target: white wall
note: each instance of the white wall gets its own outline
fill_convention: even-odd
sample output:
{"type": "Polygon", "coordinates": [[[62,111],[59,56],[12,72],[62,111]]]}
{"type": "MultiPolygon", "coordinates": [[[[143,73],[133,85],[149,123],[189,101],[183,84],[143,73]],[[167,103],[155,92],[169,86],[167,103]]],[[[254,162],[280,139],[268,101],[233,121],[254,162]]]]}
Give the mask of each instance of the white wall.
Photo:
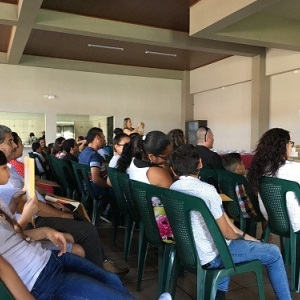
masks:
{"type": "Polygon", "coordinates": [[[20,66],[0,65],[0,111],[46,113],[46,136],[48,142],[55,139],[55,123],[57,119],[56,114],[80,114],[110,116],[115,116],[115,127],[122,127],[124,117],[131,117],[134,125],[141,121],[146,123],[146,132],[156,129],[166,132],[173,128],[180,127],[181,95],[181,80],[138,77],[131,76],[103,74],[84,72],[20,66]],[[44,98],[45,93],[57,95],[57,99],[49,100],[44,98]]]}
{"type": "Polygon", "coordinates": [[[291,139],[297,143],[295,144],[300,144],[300,73],[295,73],[292,71],[281,74],[275,75],[271,77],[271,85],[270,114],[270,128],[275,127],[280,127],[290,131],[291,139]]]}
{"type": "Polygon", "coordinates": [[[208,125],[213,131],[215,137],[214,150],[220,150],[226,149],[233,150],[242,150],[251,151],[251,85],[252,59],[247,57],[234,56],[192,71],[191,72],[191,93],[194,93],[194,119],[208,120],[208,125]]]}
{"type": "Polygon", "coordinates": [[[200,93],[195,94],[194,99],[194,119],[208,120],[208,126],[213,130],[214,136],[214,150],[222,150],[226,149],[239,151],[243,150],[250,151],[250,143],[251,101],[251,82],[245,82],[229,86],[224,89],[220,88],[200,93]]]}

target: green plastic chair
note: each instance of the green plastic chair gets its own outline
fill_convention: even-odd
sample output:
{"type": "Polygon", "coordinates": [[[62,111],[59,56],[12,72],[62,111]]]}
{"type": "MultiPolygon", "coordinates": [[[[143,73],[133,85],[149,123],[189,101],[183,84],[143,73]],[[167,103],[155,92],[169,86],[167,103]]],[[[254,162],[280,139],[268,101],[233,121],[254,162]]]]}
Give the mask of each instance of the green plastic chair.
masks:
{"type": "Polygon", "coordinates": [[[199,172],[198,176],[200,180],[210,184],[214,186],[219,193],[220,191],[220,189],[218,183],[218,177],[217,170],[215,169],[211,169],[201,168],[199,172]]]}
{"type": "MultiPolygon", "coordinates": [[[[131,217],[129,213],[127,205],[125,196],[122,189],[121,190],[120,182],[118,178],[118,173],[121,173],[114,168],[109,167],[108,170],[108,175],[114,191],[118,208],[119,210],[119,215],[117,219],[118,221],[120,218],[121,214],[123,214],[125,218],[125,224],[124,247],[124,260],[126,261],[128,257],[130,251],[134,226],[134,222],[131,217]]],[[[114,225],[114,232],[113,241],[115,245],[115,243],[117,232],[117,230],[119,222],[117,221],[114,225]]]]}
{"type": "Polygon", "coordinates": [[[80,189],[81,197],[81,202],[84,206],[86,208],[89,210],[89,207],[92,206],[92,225],[96,225],[100,215],[100,211],[102,210],[102,203],[103,203],[102,199],[98,199],[95,195],[90,179],[90,167],[86,165],[73,161],[71,161],[78,187],[80,189]]]}
{"type": "Polygon", "coordinates": [[[173,266],[176,267],[176,248],[175,244],[168,244],[162,241],[161,236],[160,236],[155,218],[153,208],[151,201],[152,197],[156,196],[156,197],[160,198],[160,194],[158,193],[159,189],[152,185],[132,180],[130,180],[131,185],[131,189],[134,201],[139,213],[142,222],[144,227],[145,237],[148,243],[158,248],[158,296],[165,292],[170,292],[173,297],[174,297],[173,287],[170,280],[167,279],[172,277],[167,273],[173,271],[173,266]]]}
{"type": "Polygon", "coordinates": [[[299,200],[300,198],[300,187],[298,183],[282,179],[269,177],[263,177],[259,179],[259,193],[268,215],[268,225],[266,230],[265,239],[267,240],[270,232],[271,232],[280,236],[281,246],[281,250],[286,264],[290,263],[291,267],[291,278],[290,289],[299,292],[300,286],[299,282],[300,276],[300,234],[294,233],[291,225],[286,206],[286,193],[290,191],[294,192],[299,200]]]}
{"type": "Polygon", "coordinates": [[[29,157],[34,159],[35,165],[35,175],[39,176],[39,177],[44,179],[48,178],[47,170],[45,165],[44,163],[38,155],[32,152],[28,152],[29,157]],[[38,160],[45,171],[44,172],[40,172],[38,168],[36,163],[36,159],[38,160]]]}
{"type": "Polygon", "coordinates": [[[258,199],[249,186],[248,182],[244,176],[223,170],[216,170],[218,177],[218,182],[222,192],[235,201],[225,202],[226,210],[231,218],[240,223],[240,229],[245,232],[255,237],[256,235],[256,231],[257,223],[263,221],[264,219],[259,209],[258,199]],[[255,218],[244,218],[242,211],[241,211],[237,195],[236,194],[236,184],[243,184],[246,192],[250,199],[254,209],[257,215],[255,218]]]}
{"type": "Polygon", "coordinates": [[[118,180],[120,183],[120,187],[125,197],[129,215],[131,216],[132,223],[130,223],[131,227],[129,231],[134,229],[135,224],[139,224],[139,233],[138,256],[138,266],[137,285],[136,290],[139,291],[141,290],[141,285],[144,269],[148,248],[148,242],[145,233],[144,229],[144,225],[142,221],[132,195],[130,182],[129,175],[126,173],[118,172],[118,180]]]}
{"type": "MultiPolygon", "coordinates": [[[[264,290],[264,285],[262,273],[262,266],[259,260],[237,264],[234,264],[226,242],[213,216],[203,200],[199,198],[168,189],[161,189],[161,200],[164,206],[171,225],[176,242],[177,253],[181,264],[188,270],[197,274],[197,300],[214,300],[216,295],[218,282],[224,277],[242,273],[253,272],[256,274],[260,300],[265,299],[264,290]],[[190,215],[191,211],[196,211],[200,212],[210,232],[216,247],[220,255],[224,265],[224,269],[218,269],[206,270],[202,268],[194,240],[190,215]]],[[[173,271],[171,274],[172,278],[167,280],[177,280],[177,273],[173,271]]]]}
{"type": "Polygon", "coordinates": [[[11,293],[3,282],[4,281],[0,280],[0,299],[3,300],[13,300],[15,299],[11,293]]]}
{"type": "Polygon", "coordinates": [[[69,162],[59,158],[52,156],[51,160],[57,177],[60,185],[62,189],[63,195],[61,195],[68,198],[75,199],[76,194],[78,196],[79,193],[75,176],[74,171],[69,162]]]}

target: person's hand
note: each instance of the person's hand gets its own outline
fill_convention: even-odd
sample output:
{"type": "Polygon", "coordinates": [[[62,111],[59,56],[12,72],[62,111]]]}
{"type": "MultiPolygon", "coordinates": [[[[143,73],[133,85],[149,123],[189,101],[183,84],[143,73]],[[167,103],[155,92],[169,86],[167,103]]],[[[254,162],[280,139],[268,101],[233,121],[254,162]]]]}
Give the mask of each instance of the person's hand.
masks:
{"type": "Polygon", "coordinates": [[[144,128],[145,125],[144,122],[140,122],[138,125],[138,127],[140,127],[144,128]]]}
{"type": "Polygon", "coordinates": [[[35,194],[35,196],[27,201],[26,202],[23,208],[22,214],[24,218],[30,220],[30,218],[38,212],[38,200],[36,196],[35,194]]]}
{"type": "Polygon", "coordinates": [[[67,243],[65,238],[63,234],[53,229],[49,228],[47,228],[46,232],[46,236],[55,246],[60,248],[60,253],[59,251],[58,256],[60,256],[65,253],[66,253],[66,249],[67,243]]]}

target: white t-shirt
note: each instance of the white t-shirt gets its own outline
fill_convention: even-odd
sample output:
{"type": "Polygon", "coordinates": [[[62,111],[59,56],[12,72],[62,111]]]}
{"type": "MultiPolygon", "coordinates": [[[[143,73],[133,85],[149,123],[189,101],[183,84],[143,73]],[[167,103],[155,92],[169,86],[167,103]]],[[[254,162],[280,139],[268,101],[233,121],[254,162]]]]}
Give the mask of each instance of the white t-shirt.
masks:
{"type": "MultiPolygon", "coordinates": [[[[286,195],[287,205],[287,209],[293,230],[296,232],[300,230],[300,206],[298,200],[293,192],[288,192],[286,195]]],[[[294,181],[300,184],[300,163],[292,161],[286,161],[286,163],[278,169],[277,175],[275,177],[287,180],[294,181]]],[[[258,195],[259,201],[259,206],[262,213],[264,217],[268,220],[268,216],[266,210],[262,201],[260,195],[258,195]]]]}
{"type": "Polygon", "coordinates": [[[4,217],[0,215],[0,253],[14,268],[29,291],[31,291],[40,273],[44,268],[49,260],[51,253],[51,251],[43,249],[40,244],[41,243],[28,242],[22,238],[19,234],[16,234],[12,227],[9,223],[4,217]]]}
{"type": "MultiPolygon", "coordinates": [[[[223,208],[222,201],[220,197],[215,188],[211,185],[201,181],[197,178],[190,176],[180,176],[179,180],[175,181],[171,186],[170,189],[182,192],[193,196],[200,197],[206,204],[210,210],[215,219],[219,219],[224,213],[223,208]]],[[[206,225],[200,213],[198,212],[191,212],[191,220],[193,233],[199,257],[201,261],[201,265],[205,265],[214,259],[218,254],[218,252],[212,238],[206,225]]],[[[229,245],[231,241],[225,240],[228,245],[229,245]]]]}
{"type": "Polygon", "coordinates": [[[120,156],[119,154],[115,154],[111,159],[109,163],[109,167],[114,168],[117,166],[118,158],[119,160],[120,156]]]}

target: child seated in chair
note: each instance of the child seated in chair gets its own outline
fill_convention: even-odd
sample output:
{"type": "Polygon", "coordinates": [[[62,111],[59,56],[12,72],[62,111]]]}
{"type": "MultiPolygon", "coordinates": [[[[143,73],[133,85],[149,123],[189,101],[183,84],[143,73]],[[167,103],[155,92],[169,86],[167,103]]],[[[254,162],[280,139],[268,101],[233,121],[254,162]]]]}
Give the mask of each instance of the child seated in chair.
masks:
{"type": "MultiPolygon", "coordinates": [[[[239,204],[244,218],[253,218],[257,216],[257,214],[245,189],[244,185],[241,183],[237,183],[235,189],[239,204]]],[[[226,171],[227,171],[244,176],[245,176],[246,171],[240,154],[238,153],[227,153],[229,154],[225,154],[222,158],[222,163],[226,171]]]]}
{"type": "MultiPolygon", "coordinates": [[[[171,189],[201,198],[207,205],[216,221],[226,241],[234,263],[240,263],[248,261],[258,260],[266,267],[270,281],[277,299],[291,299],[290,291],[285,269],[281,254],[279,249],[276,245],[263,243],[243,232],[232,223],[224,211],[221,198],[213,186],[199,180],[197,176],[202,166],[201,159],[195,146],[191,145],[181,145],[171,155],[169,159],[172,170],[179,179],[171,185],[171,189]]],[[[199,212],[191,212],[191,221],[193,233],[198,254],[203,268],[207,269],[223,268],[223,263],[213,242],[212,238],[202,217],[199,212]]],[[[230,277],[224,277],[219,281],[216,299],[223,300],[228,289],[230,277]]]]}

